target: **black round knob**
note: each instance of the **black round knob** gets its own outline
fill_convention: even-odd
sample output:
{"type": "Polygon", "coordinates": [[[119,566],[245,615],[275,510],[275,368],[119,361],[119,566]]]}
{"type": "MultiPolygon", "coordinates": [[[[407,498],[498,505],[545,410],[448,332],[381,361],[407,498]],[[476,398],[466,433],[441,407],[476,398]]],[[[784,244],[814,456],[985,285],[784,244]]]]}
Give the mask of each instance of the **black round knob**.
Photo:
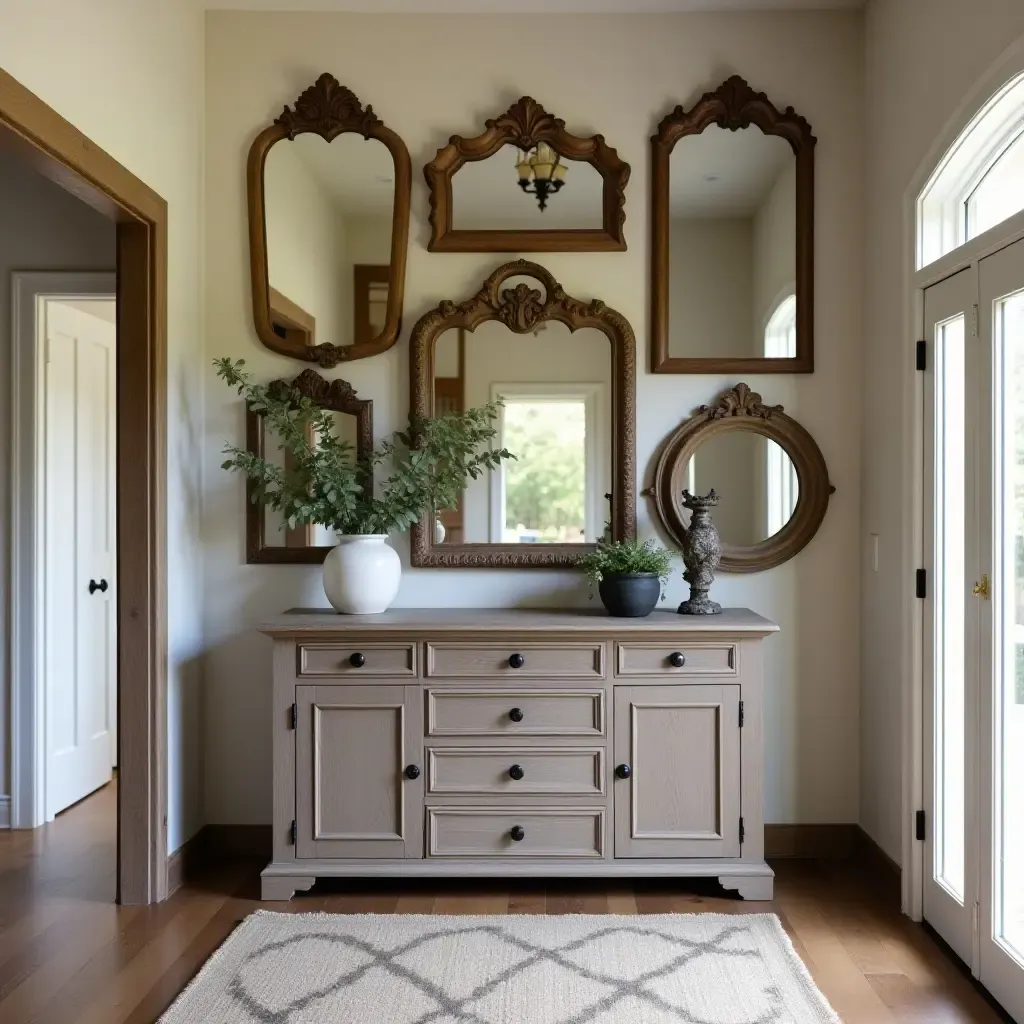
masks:
{"type": "Polygon", "coordinates": [[[519,764],[513,764],[509,769],[508,773],[511,779],[518,781],[524,778],[524,769],[519,764]]]}
{"type": "Polygon", "coordinates": [[[620,779],[628,779],[631,775],[632,771],[630,765],[626,764],[621,764],[616,767],[615,772],[620,779]]]}
{"type": "Polygon", "coordinates": [[[510,710],[509,715],[510,719],[514,722],[521,722],[525,716],[523,712],[519,707],[515,707],[510,710]]]}
{"type": "Polygon", "coordinates": [[[419,767],[414,764],[410,764],[405,768],[404,773],[407,779],[414,780],[420,776],[421,772],[419,767]]]}
{"type": "Polygon", "coordinates": [[[525,663],[525,660],[522,654],[518,653],[514,653],[509,656],[508,661],[509,666],[514,669],[522,668],[525,663]]]}
{"type": "Polygon", "coordinates": [[[355,668],[362,668],[365,664],[365,656],[359,652],[355,652],[350,655],[349,660],[350,665],[355,668]]]}
{"type": "Polygon", "coordinates": [[[521,826],[517,825],[512,827],[509,834],[511,839],[516,842],[522,841],[525,837],[525,831],[521,826]]]}
{"type": "Polygon", "coordinates": [[[676,668],[682,668],[685,664],[685,657],[683,653],[677,651],[669,655],[669,661],[672,666],[676,668]]]}

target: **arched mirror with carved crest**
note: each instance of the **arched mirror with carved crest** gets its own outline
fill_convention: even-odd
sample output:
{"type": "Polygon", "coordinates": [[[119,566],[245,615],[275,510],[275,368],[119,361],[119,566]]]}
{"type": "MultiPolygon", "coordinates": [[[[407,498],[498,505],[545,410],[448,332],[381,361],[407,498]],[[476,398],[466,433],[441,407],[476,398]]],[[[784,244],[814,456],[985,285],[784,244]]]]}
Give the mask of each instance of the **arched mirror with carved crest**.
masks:
{"type": "Polygon", "coordinates": [[[635,535],[635,338],[628,320],[596,298],[586,301],[570,297],[544,267],[520,259],[495,269],[475,295],[461,302],[445,301],[417,321],[411,336],[411,410],[414,418],[461,412],[500,399],[503,403],[494,447],[507,449],[516,457],[466,485],[455,508],[441,509],[411,529],[412,565],[422,567],[570,567],[605,535],[620,540],[635,535]]]}
{"type": "Polygon", "coordinates": [[[813,371],[814,211],[814,138],[809,123],[790,107],[779,111],[764,93],[755,92],[740,76],[733,76],[689,109],[678,106],[662,120],[652,140],[652,250],[651,369],[658,373],[808,373],[813,371]]]}
{"type": "Polygon", "coordinates": [[[329,74],[323,74],[253,140],[247,161],[247,183],[253,314],[259,341],[275,352],[327,367],[381,353],[394,345],[400,332],[408,244],[412,166],[405,144],[373,111],[329,74]]]}

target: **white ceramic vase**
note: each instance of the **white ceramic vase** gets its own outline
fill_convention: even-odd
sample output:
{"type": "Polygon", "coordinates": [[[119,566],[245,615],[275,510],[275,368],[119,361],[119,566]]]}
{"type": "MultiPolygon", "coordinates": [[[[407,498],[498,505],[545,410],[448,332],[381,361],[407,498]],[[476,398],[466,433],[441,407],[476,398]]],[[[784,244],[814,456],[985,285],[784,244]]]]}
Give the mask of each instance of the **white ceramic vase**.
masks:
{"type": "Polygon", "coordinates": [[[326,557],[323,567],[323,580],[325,593],[330,604],[341,614],[373,614],[385,611],[396,596],[401,581],[401,562],[399,556],[387,543],[388,535],[342,535],[326,557]]]}

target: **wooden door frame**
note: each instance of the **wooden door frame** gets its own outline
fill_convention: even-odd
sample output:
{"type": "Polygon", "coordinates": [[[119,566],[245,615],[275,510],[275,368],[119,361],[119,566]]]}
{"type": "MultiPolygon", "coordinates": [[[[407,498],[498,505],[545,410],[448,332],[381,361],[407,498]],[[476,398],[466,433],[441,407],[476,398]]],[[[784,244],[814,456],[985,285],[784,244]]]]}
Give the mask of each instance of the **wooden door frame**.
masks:
{"type": "Polygon", "coordinates": [[[117,899],[124,904],[156,903],[168,895],[167,810],[166,407],[167,202],[6,72],[0,70],[0,146],[117,223],[117,362],[118,722],[119,768],[117,842],[117,899]]]}

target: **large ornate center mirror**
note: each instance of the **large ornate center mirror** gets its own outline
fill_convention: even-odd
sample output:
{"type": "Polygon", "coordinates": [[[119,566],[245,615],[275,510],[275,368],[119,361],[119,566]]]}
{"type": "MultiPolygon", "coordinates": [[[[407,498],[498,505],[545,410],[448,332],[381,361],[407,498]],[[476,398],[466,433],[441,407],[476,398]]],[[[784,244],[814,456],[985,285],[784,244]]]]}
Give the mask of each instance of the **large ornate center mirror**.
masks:
{"type": "Polygon", "coordinates": [[[624,191],[630,171],[600,134],[585,139],[568,133],[562,120],[549,114],[531,97],[522,97],[500,117],[487,120],[483,134],[469,139],[454,135],[424,170],[430,190],[432,235],[428,248],[432,251],[617,251],[626,249],[623,233],[624,191]]]}
{"type": "Polygon", "coordinates": [[[433,522],[413,526],[412,563],[416,566],[569,566],[608,532],[615,540],[635,533],[634,335],[626,319],[597,300],[585,302],[569,297],[544,268],[523,260],[498,267],[475,297],[461,303],[444,302],[417,322],[411,337],[412,412],[423,417],[463,411],[500,398],[503,403],[495,445],[510,450],[516,457],[467,485],[455,509],[437,509],[433,522]]]}
{"type": "Polygon", "coordinates": [[[780,113],[763,94],[756,93],[736,75],[714,92],[705,94],[691,110],[678,107],[662,121],[652,141],[654,176],[652,198],[652,369],[656,372],[811,372],[813,368],[813,157],[815,140],[806,121],[789,108],[780,113]]]}
{"type": "MultiPolygon", "coordinates": [[[[330,527],[309,524],[289,528],[282,513],[255,500],[255,483],[250,479],[247,483],[246,528],[247,562],[261,564],[320,564],[338,540],[330,527]]],[[[302,398],[310,398],[319,408],[329,411],[335,436],[351,446],[353,460],[368,460],[373,448],[373,402],[359,397],[348,382],[340,379],[329,381],[310,368],[290,382],[275,381],[269,386],[273,391],[290,396],[296,403],[302,398]]],[[[289,453],[282,445],[281,439],[269,427],[264,416],[249,407],[246,414],[247,449],[287,473],[292,469],[289,453]]]]}
{"type": "Polygon", "coordinates": [[[722,394],[712,406],[703,406],[668,438],[660,454],[651,493],[656,502],[659,516],[674,540],[681,545],[691,515],[683,506],[682,491],[705,494],[714,489],[720,498],[712,517],[722,541],[722,571],[756,572],[782,564],[801,550],[815,535],[824,517],[832,491],[823,456],[810,434],[778,406],[767,405],[743,383],[722,394]]]}
{"type": "Polygon", "coordinates": [[[259,339],[272,350],[327,367],[382,352],[394,344],[400,330],[408,236],[411,166],[405,144],[348,90],[326,73],[253,142],[247,162],[253,314],[259,339]]]}

